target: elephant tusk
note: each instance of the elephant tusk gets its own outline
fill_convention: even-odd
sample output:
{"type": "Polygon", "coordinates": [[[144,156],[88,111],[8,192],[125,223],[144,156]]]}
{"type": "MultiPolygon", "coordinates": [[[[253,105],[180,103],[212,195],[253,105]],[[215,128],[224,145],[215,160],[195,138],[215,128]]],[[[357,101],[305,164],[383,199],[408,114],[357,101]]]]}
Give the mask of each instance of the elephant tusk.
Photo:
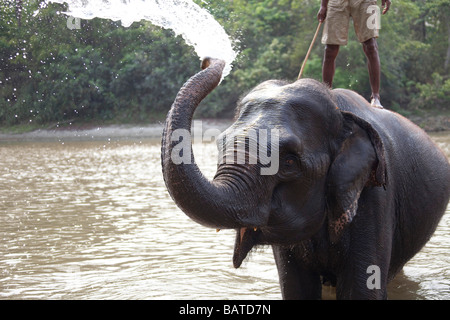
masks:
{"type": "Polygon", "coordinates": [[[240,242],[242,245],[242,241],[247,228],[240,228],[240,242]]]}

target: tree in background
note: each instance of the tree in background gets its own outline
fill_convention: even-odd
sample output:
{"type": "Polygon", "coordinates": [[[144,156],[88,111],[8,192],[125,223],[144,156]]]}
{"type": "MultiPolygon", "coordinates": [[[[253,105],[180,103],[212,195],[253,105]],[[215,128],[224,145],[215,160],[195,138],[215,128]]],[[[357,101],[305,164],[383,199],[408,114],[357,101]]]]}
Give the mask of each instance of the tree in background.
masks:
{"type": "Polygon", "coordinates": [[[81,20],[79,28],[68,28],[68,17],[59,13],[67,8],[63,5],[51,3],[47,4],[43,1],[23,0],[20,18],[17,14],[16,1],[10,0],[0,5],[1,16],[6,18],[0,21],[0,124],[36,123],[55,124],[81,120],[133,122],[154,121],[163,117],[172,103],[174,96],[186,78],[197,70],[198,62],[193,59],[194,54],[192,49],[186,45],[180,37],[174,37],[173,33],[153,26],[148,22],[135,23],[129,28],[122,27],[120,23],[101,19],[81,20]]]}
{"type": "MultiPolygon", "coordinates": [[[[65,5],[46,3],[42,0],[5,0],[0,3],[0,109],[0,124],[7,125],[33,123],[52,125],[76,120],[89,121],[142,122],[156,121],[164,117],[181,85],[198,70],[199,61],[192,49],[170,31],[153,26],[148,22],[142,21],[126,28],[115,22],[101,19],[81,20],[80,29],[67,28],[67,16],[57,13],[66,9],[65,5]]],[[[239,52],[231,73],[222,83],[199,107],[196,117],[231,117],[234,113],[234,107],[240,96],[260,82],[269,79],[295,80],[317,25],[317,16],[320,0],[193,0],[198,4],[207,8],[224,27],[239,52]]],[[[448,115],[450,98],[450,2],[446,0],[397,0],[392,5],[389,14],[382,17],[380,35],[378,41],[382,66],[381,88],[385,107],[404,113],[439,112],[448,115]]],[[[353,89],[366,97],[371,96],[365,57],[354,34],[350,31],[348,45],[340,49],[333,86],[353,89]]],[[[321,80],[323,47],[318,40],[310,56],[303,76],[321,80]]]]}

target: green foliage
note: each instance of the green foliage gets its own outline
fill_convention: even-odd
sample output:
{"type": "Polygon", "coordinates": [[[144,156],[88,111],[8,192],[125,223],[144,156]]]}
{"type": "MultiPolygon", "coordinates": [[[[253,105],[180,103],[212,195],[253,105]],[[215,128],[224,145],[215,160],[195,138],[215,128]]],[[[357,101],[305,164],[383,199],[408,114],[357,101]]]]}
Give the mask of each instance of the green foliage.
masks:
{"type": "Polygon", "coordinates": [[[424,84],[418,83],[416,86],[418,90],[418,94],[414,98],[414,104],[417,108],[426,109],[430,109],[434,108],[443,109],[449,110],[448,106],[450,105],[450,79],[444,79],[444,77],[437,73],[433,73],[432,77],[434,82],[424,84]]]}
{"type": "MultiPolygon", "coordinates": [[[[66,27],[68,17],[57,12],[66,10],[65,5],[51,3],[46,5],[43,0],[5,0],[0,3],[0,115],[0,125],[29,124],[51,124],[76,120],[143,122],[159,120],[166,114],[177,92],[184,82],[198,70],[199,61],[192,49],[170,31],[155,27],[145,20],[124,29],[119,23],[102,19],[82,20],[81,28],[72,30],[66,27]]],[[[295,81],[317,25],[317,16],[320,0],[194,0],[200,5],[207,8],[223,26],[232,39],[239,54],[231,73],[222,83],[200,106],[196,117],[232,117],[237,99],[244,93],[262,81],[275,78],[295,81]]],[[[382,102],[388,108],[408,112],[419,110],[448,110],[450,93],[450,1],[398,0],[392,3],[391,9],[381,20],[382,29],[378,40],[382,70],[382,102]]],[[[365,56],[350,26],[348,45],[340,48],[334,82],[334,87],[351,88],[369,99],[370,89],[365,56]]],[[[321,80],[323,48],[319,36],[309,58],[303,76],[321,80]]]]}

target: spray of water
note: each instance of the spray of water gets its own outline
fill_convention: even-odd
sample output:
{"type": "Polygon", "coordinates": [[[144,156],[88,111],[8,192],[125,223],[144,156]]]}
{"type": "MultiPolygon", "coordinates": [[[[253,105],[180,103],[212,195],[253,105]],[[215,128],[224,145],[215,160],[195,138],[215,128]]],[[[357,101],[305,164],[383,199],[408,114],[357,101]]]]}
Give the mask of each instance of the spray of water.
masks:
{"type": "Polygon", "coordinates": [[[207,10],[200,7],[191,0],[48,0],[48,2],[64,3],[68,3],[68,11],[64,13],[70,16],[83,19],[91,19],[96,17],[120,21],[123,26],[128,27],[134,22],[142,20],[150,21],[153,24],[164,28],[173,30],[176,35],[181,35],[188,45],[193,46],[200,59],[207,57],[219,58],[226,62],[226,66],[223,73],[223,78],[230,73],[232,67],[232,63],[237,55],[232,46],[232,42],[222,27],[207,10]]]}

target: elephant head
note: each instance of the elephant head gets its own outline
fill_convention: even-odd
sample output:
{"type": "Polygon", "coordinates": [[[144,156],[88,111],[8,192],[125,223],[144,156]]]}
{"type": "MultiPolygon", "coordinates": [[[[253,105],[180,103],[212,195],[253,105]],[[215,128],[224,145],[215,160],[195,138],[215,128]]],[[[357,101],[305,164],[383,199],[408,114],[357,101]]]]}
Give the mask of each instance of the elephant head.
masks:
{"type": "Polygon", "coordinates": [[[333,92],[318,82],[310,79],[304,79],[291,83],[280,81],[267,81],[257,86],[238,103],[236,120],[218,139],[220,146],[227,146],[225,151],[219,149],[221,156],[216,175],[212,181],[207,180],[197,166],[193,157],[184,163],[175,163],[172,158],[179,140],[177,130],[190,131],[193,114],[197,106],[220,82],[224,61],[208,59],[203,62],[204,70],[192,77],[180,90],[167,117],[162,140],[162,163],[164,179],[169,192],[176,203],[191,219],[205,226],[218,229],[233,228],[237,231],[233,263],[237,268],[255,244],[295,244],[320,232],[326,233],[331,241],[338,241],[346,227],[356,214],[358,199],[364,186],[372,184],[378,186],[385,183],[383,146],[375,129],[368,123],[352,114],[341,111],[337,106],[333,92]],[[261,153],[254,150],[264,150],[263,154],[272,156],[272,164],[260,159],[261,153]],[[244,155],[238,162],[240,149],[244,155]],[[240,143],[244,148],[236,148],[240,143]]]}

